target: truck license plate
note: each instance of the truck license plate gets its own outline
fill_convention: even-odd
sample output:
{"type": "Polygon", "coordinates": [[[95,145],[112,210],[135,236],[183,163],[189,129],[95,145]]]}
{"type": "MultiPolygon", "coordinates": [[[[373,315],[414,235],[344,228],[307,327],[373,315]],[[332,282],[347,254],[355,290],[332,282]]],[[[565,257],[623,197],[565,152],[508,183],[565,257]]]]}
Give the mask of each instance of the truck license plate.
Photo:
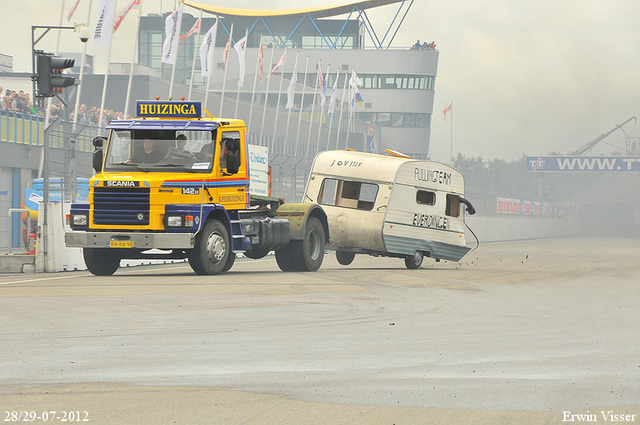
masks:
{"type": "Polygon", "coordinates": [[[109,247],[114,248],[134,248],[134,241],[109,241],[109,247]]]}

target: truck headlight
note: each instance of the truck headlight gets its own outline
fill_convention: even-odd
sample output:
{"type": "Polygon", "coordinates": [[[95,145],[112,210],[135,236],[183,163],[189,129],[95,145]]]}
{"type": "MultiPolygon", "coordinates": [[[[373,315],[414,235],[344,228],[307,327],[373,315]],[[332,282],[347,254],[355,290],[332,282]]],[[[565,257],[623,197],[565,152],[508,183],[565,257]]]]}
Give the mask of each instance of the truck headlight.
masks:
{"type": "Polygon", "coordinates": [[[167,219],[167,225],[170,227],[182,227],[183,223],[183,217],[181,216],[168,216],[167,219]]]}
{"type": "Polygon", "coordinates": [[[72,214],[73,225],[80,226],[86,226],[88,222],[88,218],[86,214],[74,214],[73,216],[72,214]]]}

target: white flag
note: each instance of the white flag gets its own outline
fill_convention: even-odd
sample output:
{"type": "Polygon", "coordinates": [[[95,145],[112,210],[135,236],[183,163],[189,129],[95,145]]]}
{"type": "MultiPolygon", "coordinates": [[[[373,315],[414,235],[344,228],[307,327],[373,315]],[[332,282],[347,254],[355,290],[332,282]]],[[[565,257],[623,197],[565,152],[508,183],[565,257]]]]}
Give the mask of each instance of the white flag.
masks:
{"type": "Polygon", "coordinates": [[[261,42],[259,50],[259,71],[260,81],[262,84],[264,77],[264,57],[263,46],[262,42],[261,42]]]}
{"type": "Polygon", "coordinates": [[[358,87],[362,85],[361,79],[357,76],[354,69],[352,69],[352,74],[350,80],[350,86],[353,87],[358,87]]]}
{"type": "Polygon", "coordinates": [[[181,7],[168,16],[165,21],[165,40],[163,44],[163,49],[161,63],[174,64],[177,54],[180,27],[178,27],[182,12],[182,7],[181,7]]]}
{"type": "Polygon", "coordinates": [[[114,32],[117,31],[123,20],[129,11],[133,8],[139,8],[141,1],[142,0],[133,0],[117,14],[116,20],[114,24],[114,32]]]}
{"type": "Polygon", "coordinates": [[[238,54],[238,58],[240,67],[238,83],[238,87],[243,87],[244,80],[245,74],[245,57],[244,53],[246,45],[246,36],[234,43],[234,48],[238,54]]]}
{"type": "Polygon", "coordinates": [[[295,86],[297,82],[297,62],[294,66],[292,77],[289,86],[287,90],[287,100],[286,109],[289,109],[293,107],[294,96],[294,92],[295,86]]]}
{"type": "Polygon", "coordinates": [[[115,11],[116,1],[114,0],[100,0],[98,12],[98,20],[95,27],[93,35],[93,44],[108,46],[110,42],[111,35],[113,27],[113,20],[115,11]]]}
{"type": "MultiPolygon", "coordinates": [[[[192,28],[186,33],[179,38],[179,41],[181,41],[190,36],[200,27],[201,20],[202,19],[198,18],[192,28]]],[[[139,1],[141,0],[137,0],[139,1]]]]}
{"type": "Polygon", "coordinates": [[[325,109],[324,108],[326,104],[326,91],[329,73],[329,68],[328,66],[327,72],[327,76],[325,79],[322,74],[322,70],[320,68],[320,80],[321,100],[321,109],[325,109]]]}
{"type": "Polygon", "coordinates": [[[335,109],[335,105],[337,89],[338,85],[339,73],[338,71],[333,87],[333,89],[329,104],[328,111],[329,114],[333,114],[335,109]]]}
{"type": "Polygon", "coordinates": [[[69,21],[75,12],[80,2],[80,0],[77,0],[76,4],[72,7],[68,13],[67,18],[67,22],[69,21]]]}
{"type": "Polygon", "coordinates": [[[215,36],[217,29],[217,21],[209,30],[205,35],[202,43],[200,49],[201,74],[203,78],[207,78],[211,77],[211,71],[212,69],[210,61],[212,58],[212,52],[214,48],[214,44],[215,36]]]}
{"type": "Polygon", "coordinates": [[[280,59],[269,74],[269,77],[275,72],[280,65],[284,63],[285,59],[286,52],[286,48],[285,51],[280,59]]]}

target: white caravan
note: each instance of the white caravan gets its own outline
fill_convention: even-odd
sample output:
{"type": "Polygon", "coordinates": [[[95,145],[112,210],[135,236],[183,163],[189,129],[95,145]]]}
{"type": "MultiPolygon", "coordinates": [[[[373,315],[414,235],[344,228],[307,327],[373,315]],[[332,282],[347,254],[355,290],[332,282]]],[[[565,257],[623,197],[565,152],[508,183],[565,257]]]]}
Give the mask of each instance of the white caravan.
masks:
{"type": "Polygon", "coordinates": [[[398,155],[391,156],[348,151],[326,151],[318,154],[314,161],[307,185],[303,202],[317,203],[322,205],[328,219],[330,239],[327,247],[336,251],[336,256],[340,264],[347,265],[353,261],[356,253],[404,258],[408,269],[419,269],[425,255],[438,260],[459,261],[469,250],[465,238],[464,204],[470,214],[476,213],[472,206],[464,197],[464,177],[460,172],[440,162],[417,160],[398,155]]]}

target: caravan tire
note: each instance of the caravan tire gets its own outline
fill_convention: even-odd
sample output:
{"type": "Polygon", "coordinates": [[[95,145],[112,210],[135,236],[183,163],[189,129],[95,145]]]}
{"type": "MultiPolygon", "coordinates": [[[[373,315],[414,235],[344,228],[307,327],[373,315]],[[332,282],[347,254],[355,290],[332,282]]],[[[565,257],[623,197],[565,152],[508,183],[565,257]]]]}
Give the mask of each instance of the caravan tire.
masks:
{"type": "Polygon", "coordinates": [[[117,251],[109,248],[83,248],[83,255],[86,266],[91,273],[98,276],[109,276],[115,273],[115,272],[119,267],[121,258],[117,251]]]}
{"type": "Polygon", "coordinates": [[[422,251],[416,251],[414,254],[409,256],[405,257],[405,264],[408,269],[416,269],[420,268],[424,258],[424,255],[422,251]]]}
{"type": "Polygon", "coordinates": [[[344,251],[336,251],[336,258],[339,264],[346,266],[351,264],[353,261],[355,257],[355,253],[354,252],[344,251]]]}

